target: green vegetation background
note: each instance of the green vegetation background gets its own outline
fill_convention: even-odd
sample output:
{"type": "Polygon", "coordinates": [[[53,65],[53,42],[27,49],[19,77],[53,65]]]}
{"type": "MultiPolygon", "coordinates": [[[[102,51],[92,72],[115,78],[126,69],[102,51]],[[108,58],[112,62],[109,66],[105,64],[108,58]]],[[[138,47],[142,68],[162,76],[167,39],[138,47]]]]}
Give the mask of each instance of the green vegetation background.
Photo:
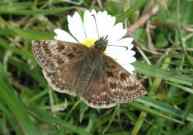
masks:
{"type": "Polygon", "coordinates": [[[1,0],[0,3],[0,134],[4,135],[99,135],[103,134],[108,135],[193,135],[193,37],[193,1],[191,0],[128,0],[72,0],[1,0]],[[53,29],[57,27],[67,29],[66,15],[71,14],[75,11],[82,12],[86,9],[108,10],[109,13],[117,17],[119,21],[125,22],[128,26],[134,23],[149,8],[152,3],[159,5],[159,10],[157,14],[150,19],[143,27],[139,28],[132,34],[135,39],[135,46],[138,61],[134,63],[136,69],[139,76],[143,81],[148,92],[147,96],[138,99],[134,102],[128,104],[124,104],[110,109],[97,110],[88,107],[77,98],[73,98],[66,95],[61,95],[52,91],[48,86],[41,72],[40,68],[35,61],[31,51],[31,40],[46,39],[53,39],[53,29]]]}

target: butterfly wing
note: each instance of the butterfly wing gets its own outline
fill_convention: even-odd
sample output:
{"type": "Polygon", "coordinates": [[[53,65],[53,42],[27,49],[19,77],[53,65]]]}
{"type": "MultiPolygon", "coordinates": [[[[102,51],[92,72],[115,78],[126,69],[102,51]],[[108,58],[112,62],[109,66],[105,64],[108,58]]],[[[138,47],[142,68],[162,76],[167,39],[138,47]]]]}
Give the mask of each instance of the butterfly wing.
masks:
{"type": "Polygon", "coordinates": [[[132,101],[138,97],[146,94],[146,92],[143,86],[139,80],[137,80],[136,76],[133,74],[131,74],[125,70],[122,66],[117,63],[111,58],[107,56],[105,56],[105,72],[106,84],[111,93],[111,99],[117,103],[126,103],[132,101]]]}
{"type": "Polygon", "coordinates": [[[39,41],[33,41],[32,44],[32,50],[35,57],[41,67],[46,68],[46,69],[51,71],[52,69],[54,70],[62,64],[66,65],[67,64],[72,64],[77,62],[83,59],[85,55],[85,51],[86,53],[88,50],[88,48],[82,45],[74,43],[58,41],[56,40],[43,40],[39,41]]]}
{"type": "Polygon", "coordinates": [[[32,50],[35,57],[39,64],[43,69],[43,73],[48,82],[51,86],[52,88],[58,92],[65,93],[72,95],[76,95],[75,88],[80,71],[80,65],[86,54],[88,48],[85,47],[81,45],[73,43],[64,42],[53,40],[47,40],[45,41],[33,41],[32,46],[32,50]]]}
{"type": "Polygon", "coordinates": [[[145,95],[145,90],[141,83],[137,80],[135,76],[129,73],[111,58],[107,56],[103,55],[103,57],[100,62],[100,67],[96,68],[94,73],[93,74],[87,89],[82,97],[86,103],[90,106],[94,108],[109,108],[119,103],[126,103],[132,101],[136,98],[140,96],[145,95]]]}
{"type": "Polygon", "coordinates": [[[90,106],[94,108],[108,108],[112,107],[116,105],[116,101],[112,100],[111,95],[110,89],[109,89],[107,84],[106,83],[106,72],[104,69],[105,65],[103,57],[104,56],[100,54],[96,54],[95,56],[94,63],[94,68],[92,73],[87,87],[84,91],[82,95],[80,95],[80,99],[81,97],[85,103],[86,103],[90,106]]]}

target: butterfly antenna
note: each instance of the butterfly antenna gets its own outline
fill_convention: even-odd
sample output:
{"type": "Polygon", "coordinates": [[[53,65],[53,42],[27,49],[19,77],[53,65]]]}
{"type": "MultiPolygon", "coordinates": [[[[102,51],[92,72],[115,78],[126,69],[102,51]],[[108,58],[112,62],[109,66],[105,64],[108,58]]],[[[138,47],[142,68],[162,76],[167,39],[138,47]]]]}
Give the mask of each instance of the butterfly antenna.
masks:
{"type": "Polygon", "coordinates": [[[98,25],[97,24],[96,17],[93,13],[92,16],[93,16],[95,23],[96,28],[98,39],[100,37],[99,32],[98,25]]]}

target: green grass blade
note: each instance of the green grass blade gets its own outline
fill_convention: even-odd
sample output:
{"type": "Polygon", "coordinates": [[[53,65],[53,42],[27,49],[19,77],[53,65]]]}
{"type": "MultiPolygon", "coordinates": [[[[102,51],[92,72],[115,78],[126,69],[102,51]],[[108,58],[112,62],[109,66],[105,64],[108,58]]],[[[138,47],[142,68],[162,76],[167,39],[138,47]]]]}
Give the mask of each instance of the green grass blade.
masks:
{"type": "Polygon", "coordinates": [[[27,111],[26,112],[26,108],[19,98],[17,96],[14,89],[8,84],[8,80],[5,79],[5,73],[3,69],[3,65],[1,63],[0,66],[0,87],[0,98],[3,103],[7,105],[7,106],[10,110],[13,115],[14,115],[18,125],[20,128],[21,132],[26,135],[42,135],[39,130],[35,125],[30,118],[30,117],[27,111]]]}
{"type": "Polygon", "coordinates": [[[181,75],[177,73],[178,72],[164,70],[159,68],[160,67],[155,66],[142,63],[138,62],[135,62],[134,65],[137,71],[138,72],[146,75],[152,77],[157,77],[162,79],[165,80],[171,81],[177,83],[186,85],[191,86],[193,85],[193,77],[191,78],[185,75],[181,75]]]}

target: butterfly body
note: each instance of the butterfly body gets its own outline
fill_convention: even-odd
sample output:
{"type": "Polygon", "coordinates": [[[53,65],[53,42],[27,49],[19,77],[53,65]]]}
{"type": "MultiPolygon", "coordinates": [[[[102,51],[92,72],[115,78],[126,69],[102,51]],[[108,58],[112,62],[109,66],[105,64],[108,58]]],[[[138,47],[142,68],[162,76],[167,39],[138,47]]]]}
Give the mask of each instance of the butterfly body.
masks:
{"type": "Polygon", "coordinates": [[[92,47],[88,48],[80,44],[58,41],[54,40],[38,41],[34,41],[32,46],[33,52],[39,64],[43,68],[43,73],[49,84],[52,88],[58,92],[80,97],[86,103],[90,106],[94,108],[108,108],[114,106],[119,103],[126,103],[133,100],[137,97],[144,95],[146,93],[143,86],[141,85],[140,81],[137,80],[134,75],[130,74],[111,58],[107,56],[103,53],[105,49],[107,44],[105,39],[99,39],[92,47]]]}

